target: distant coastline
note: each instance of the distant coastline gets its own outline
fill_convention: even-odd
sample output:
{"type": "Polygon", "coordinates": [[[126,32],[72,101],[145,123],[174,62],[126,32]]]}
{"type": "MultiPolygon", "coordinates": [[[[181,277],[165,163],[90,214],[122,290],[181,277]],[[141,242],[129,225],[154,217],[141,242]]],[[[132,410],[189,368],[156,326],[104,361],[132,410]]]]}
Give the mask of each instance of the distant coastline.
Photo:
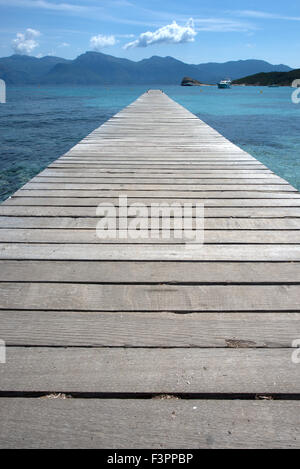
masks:
{"type": "Polygon", "coordinates": [[[260,73],[254,74],[246,77],[234,80],[233,83],[234,85],[253,86],[273,86],[288,87],[292,86],[293,81],[300,78],[300,69],[296,69],[288,72],[282,72],[260,73]]]}

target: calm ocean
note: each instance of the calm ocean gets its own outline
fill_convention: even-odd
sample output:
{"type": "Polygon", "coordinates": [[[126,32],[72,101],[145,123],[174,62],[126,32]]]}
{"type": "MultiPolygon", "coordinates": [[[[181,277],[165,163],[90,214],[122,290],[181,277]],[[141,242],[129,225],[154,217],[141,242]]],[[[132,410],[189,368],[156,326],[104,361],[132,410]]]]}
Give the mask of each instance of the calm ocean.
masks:
{"type": "MultiPolygon", "coordinates": [[[[125,106],[133,101],[149,87],[145,86],[103,87],[36,87],[26,86],[24,87],[7,87],[7,104],[0,104],[0,200],[4,200],[50,163],[68,150],[89,133],[125,106]]],[[[219,90],[214,87],[187,87],[158,85],[150,88],[159,88],[217,130],[233,142],[251,154],[300,190],[300,104],[296,105],[291,102],[292,88],[235,87],[229,90],[219,90]]]]}

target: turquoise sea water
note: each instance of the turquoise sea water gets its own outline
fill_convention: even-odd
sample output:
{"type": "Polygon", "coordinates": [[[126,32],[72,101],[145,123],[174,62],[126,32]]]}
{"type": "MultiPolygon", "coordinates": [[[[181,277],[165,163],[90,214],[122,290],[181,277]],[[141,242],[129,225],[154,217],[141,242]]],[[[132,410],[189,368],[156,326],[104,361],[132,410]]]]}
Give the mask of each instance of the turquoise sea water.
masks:
{"type": "MultiPolygon", "coordinates": [[[[4,199],[14,192],[36,174],[121,109],[132,102],[149,87],[145,86],[103,87],[34,87],[7,87],[7,104],[0,104],[0,200],[4,199]]],[[[157,87],[216,129],[226,137],[261,161],[300,190],[300,105],[293,104],[291,100],[292,88],[234,87],[229,90],[219,90],[214,87],[186,87],[157,85],[157,87]]]]}

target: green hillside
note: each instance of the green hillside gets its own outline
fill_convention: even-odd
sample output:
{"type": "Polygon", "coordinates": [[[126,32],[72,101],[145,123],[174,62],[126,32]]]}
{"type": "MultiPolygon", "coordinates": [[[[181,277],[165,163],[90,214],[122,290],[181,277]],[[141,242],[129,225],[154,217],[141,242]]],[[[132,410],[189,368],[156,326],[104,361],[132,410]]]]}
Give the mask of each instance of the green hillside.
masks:
{"type": "Polygon", "coordinates": [[[281,86],[291,86],[292,82],[296,79],[300,79],[300,69],[296,69],[288,72],[277,72],[263,73],[259,73],[242,78],[233,81],[233,84],[241,85],[264,86],[276,85],[281,86]]]}

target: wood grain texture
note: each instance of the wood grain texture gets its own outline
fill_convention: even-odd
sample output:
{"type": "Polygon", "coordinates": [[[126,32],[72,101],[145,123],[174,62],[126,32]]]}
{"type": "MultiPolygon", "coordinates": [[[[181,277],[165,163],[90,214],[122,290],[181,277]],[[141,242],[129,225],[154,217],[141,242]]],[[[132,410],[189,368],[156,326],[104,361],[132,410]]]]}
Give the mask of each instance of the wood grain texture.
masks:
{"type": "MultiPolygon", "coordinates": [[[[1,229],[8,228],[17,228],[62,229],[95,229],[99,220],[97,217],[74,217],[36,216],[26,216],[0,216],[1,229]]],[[[210,230],[253,230],[300,230],[300,218],[246,218],[230,217],[224,218],[220,217],[218,218],[205,218],[205,229],[210,230]]],[[[173,227],[173,221],[171,218],[169,226],[173,227]]]]}
{"type": "Polygon", "coordinates": [[[50,190],[94,190],[137,191],[153,191],[162,190],[175,192],[186,191],[195,191],[216,190],[221,191],[232,190],[259,190],[263,188],[262,190],[294,192],[296,190],[287,184],[273,184],[269,182],[268,184],[261,182],[260,184],[255,182],[249,183],[246,179],[245,183],[241,182],[240,184],[233,182],[226,183],[225,181],[216,182],[209,184],[177,184],[179,185],[171,184],[146,184],[139,184],[135,183],[129,184],[124,183],[108,184],[99,184],[63,183],[38,183],[29,182],[22,188],[25,190],[41,190],[45,189],[50,190]]]}
{"type": "MultiPolygon", "coordinates": [[[[98,235],[95,229],[87,229],[83,230],[77,229],[28,229],[0,229],[0,243],[6,243],[10,242],[15,243],[54,243],[113,244],[179,244],[184,243],[184,236],[177,237],[171,232],[169,238],[164,238],[162,232],[158,233],[158,238],[150,237],[146,232],[146,238],[142,237],[136,239],[135,230],[129,230],[128,237],[124,239],[120,239],[113,233],[102,238],[98,235]]],[[[300,230],[204,230],[204,240],[205,244],[232,244],[236,243],[241,244],[261,244],[263,238],[264,244],[300,244],[300,230]]]]}
{"type": "Polygon", "coordinates": [[[159,347],[210,348],[213,357],[215,347],[244,348],[289,348],[296,336],[300,338],[300,314],[271,312],[267,313],[244,312],[228,313],[187,313],[183,314],[164,312],[107,312],[25,311],[15,310],[5,311],[0,311],[1,335],[5,340],[7,345],[52,347],[56,346],[109,347],[159,347]]]}
{"type": "MultiPolygon", "coordinates": [[[[50,206],[55,205],[62,206],[78,206],[97,207],[100,203],[103,207],[113,203],[116,207],[120,207],[118,198],[110,198],[74,197],[64,197],[63,199],[60,197],[44,197],[26,196],[26,193],[24,197],[12,197],[5,202],[5,205],[13,205],[24,206],[28,205],[37,206],[50,206]]],[[[252,199],[232,198],[217,198],[197,199],[197,203],[202,203],[207,207],[261,207],[300,207],[300,198],[273,198],[250,198],[252,199]]],[[[127,203],[140,203],[150,207],[153,199],[149,198],[130,198],[127,203]]],[[[157,203],[174,203],[177,199],[167,198],[162,199],[156,199],[157,203]]],[[[188,201],[188,199],[179,199],[182,204],[188,201]]]]}
{"type": "Polygon", "coordinates": [[[29,261],[0,260],[0,282],[19,282],[25,281],[36,282],[44,282],[103,283],[136,283],[145,284],[149,283],[156,284],[166,283],[191,284],[225,284],[245,284],[249,283],[253,284],[264,283],[274,284],[279,283],[283,284],[300,283],[300,262],[195,262],[159,261],[155,262],[119,261],[29,261]]]}
{"type": "MultiPolygon", "coordinates": [[[[284,207],[273,207],[204,207],[205,218],[225,218],[229,217],[236,218],[278,218],[282,217],[300,218],[300,207],[284,207]]],[[[22,207],[7,205],[0,205],[0,216],[43,216],[66,217],[97,217],[96,211],[97,207],[95,206],[84,207],[76,206],[52,206],[44,207],[26,206],[22,207]]],[[[119,194],[123,196],[127,194],[119,194]]],[[[157,216],[152,217],[157,219],[157,216]]]]}
{"type": "Polygon", "coordinates": [[[50,283],[5,282],[0,284],[0,309],[17,309],[99,311],[215,311],[300,311],[300,285],[198,285],[194,286],[176,285],[118,285],[50,283]]]}
{"type": "Polygon", "coordinates": [[[141,244],[137,245],[127,244],[100,244],[102,245],[82,244],[10,243],[0,243],[0,259],[39,260],[132,260],[148,261],[150,260],[165,261],[185,260],[196,261],[293,261],[300,261],[300,249],[299,245],[274,245],[266,244],[252,245],[244,244],[234,245],[228,244],[224,245],[220,244],[216,245],[181,245],[163,244],[151,245],[141,244]]]}
{"type": "MultiPolygon", "coordinates": [[[[261,190],[251,190],[245,191],[240,188],[236,190],[216,191],[212,190],[200,191],[185,191],[177,192],[160,190],[158,191],[130,191],[130,193],[126,193],[128,199],[137,198],[147,198],[149,203],[153,198],[155,202],[157,198],[169,200],[170,199],[175,199],[179,200],[186,199],[200,200],[207,199],[227,199],[231,198],[236,199],[270,199],[274,198],[285,199],[299,199],[299,193],[295,191],[286,192],[281,190],[273,191],[264,190],[264,186],[259,189],[261,190]]],[[[113,190],[108,191],[76,190],[69,191],[59,190],[54,191],[44,190],[29,190],[21,189],[0,206],[6,205],[6,202],[17,197],[48,197],[79,198],[99,198],[107,200],[113,198],[118,199],[122,192],[113,190]]]]}
{"type": "Polygon", "coordinates": [[[269,349],[241,348],[215,348],[212,354],[211,349],[173,348],[85,348],[9,347],[7,351],[6,364],[0,368],[0,391],[39,392],[55,392],[70,393],[74,392],[107,393],[157,393],[162,394],[187,393],[298,393],[300,384],[298,365],[292,362],[292,348],[269,349]]]}
{"type": "Polygon", "coordinates": [[[0,442],[1,448],[95,448],[128,449],[137,448],[187,448],[300,448],[298,428],[300,415],[300,403],[288,401],[242,401],[172,400],[72,399],[45,399],[1,399],[0,406],[2,427],[0,442]]]}

